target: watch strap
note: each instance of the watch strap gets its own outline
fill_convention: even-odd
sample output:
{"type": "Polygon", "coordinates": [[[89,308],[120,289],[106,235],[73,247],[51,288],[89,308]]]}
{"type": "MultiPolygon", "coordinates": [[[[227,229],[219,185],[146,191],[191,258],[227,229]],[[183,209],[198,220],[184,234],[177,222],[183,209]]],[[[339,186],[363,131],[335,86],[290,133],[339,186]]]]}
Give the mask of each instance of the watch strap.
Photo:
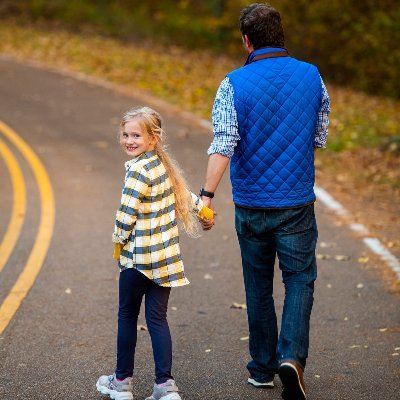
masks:
{"type": "Polygon", "coordinates": [[[200,197],[205,196],[211,198],[215,197],[214,196],[214,192],[209,192],[204,190],[204,188],[201,188],[199,195],[200,197]]]}

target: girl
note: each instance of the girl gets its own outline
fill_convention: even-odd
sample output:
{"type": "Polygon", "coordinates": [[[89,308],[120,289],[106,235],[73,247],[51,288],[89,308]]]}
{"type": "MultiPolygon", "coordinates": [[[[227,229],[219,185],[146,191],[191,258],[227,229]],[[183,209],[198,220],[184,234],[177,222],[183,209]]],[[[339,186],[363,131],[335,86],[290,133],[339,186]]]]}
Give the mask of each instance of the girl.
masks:
{"type": "Polygon", "coordinates": [[[114,250],[114,257],[118,259],[120,268],[117,349],[117,366],[113,375],[100,377],[96,384],[97,390],[117,400],[132,400],[132,380],[137,333],[137,321],[143,296],[145,297],[145,314],[147,326],[151,337],[155,367],[155,381],[153,394],[145,400],[181,400],[171,371],[172,361],[172,346],[170,332],[166,316],[171,287],[183,286],[189,283],[185,275],[179,247],[178,220],[189,235],[195,236],[198,228],[197,218],[201,220],[204,229],[209,229],[213,224],[213,212],[202,204],[201,199],[189,191],[180,171],[162,147],[163,131],[161,127],[161,116],[149,107],[129,110],[121,120],[119,138],[121,147],[132,159],[125,164],[126,170],[125,182],[122,194],[121,205],[117,211],[115,229],[113,234],[114,250]]]}

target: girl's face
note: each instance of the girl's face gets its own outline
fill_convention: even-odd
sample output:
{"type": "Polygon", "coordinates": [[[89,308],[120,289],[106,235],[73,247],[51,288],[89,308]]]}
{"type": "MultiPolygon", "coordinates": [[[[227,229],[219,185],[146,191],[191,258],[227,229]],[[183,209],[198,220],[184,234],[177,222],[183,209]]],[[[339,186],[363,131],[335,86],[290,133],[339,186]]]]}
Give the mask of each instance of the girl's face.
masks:
{"type": "Polygon", "coordinates": [[[137,120],[134,119],[129,121],[124,125],[120,138],[120,144],[122,148],[130,157],[134,158],[139,156],[145,152],[154,150],[157,140],[154,136],[148,134],[147,132],[137,120]]]}

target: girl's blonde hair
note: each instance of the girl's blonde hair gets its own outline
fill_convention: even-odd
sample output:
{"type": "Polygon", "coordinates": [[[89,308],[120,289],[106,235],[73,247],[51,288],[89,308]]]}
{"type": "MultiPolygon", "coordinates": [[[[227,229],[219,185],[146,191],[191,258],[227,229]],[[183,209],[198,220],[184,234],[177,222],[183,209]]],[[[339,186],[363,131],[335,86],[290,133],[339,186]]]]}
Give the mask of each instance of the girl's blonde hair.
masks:
{"type": "Polygon", "coordinates": [[[141,107],[128,110],[123,116],[120,125],[120,135],[126,123],[134,119],[139,121],[139,123],[149,135],[156,138],[156,142],[155,151],[163,164],[171,181],[173,190],[175,197],[175,211],[178,222],[180,222],[184,229],[190,236],[197,237],[199,232],[199,227],[197,219],[193,211],[193,205],[190,190],[184,178],[181,170],[177,163],[171,158],[163,144],[165,137],[165,132],[162,128],[162,120],[159,113],[149,107],[141,107]]]}

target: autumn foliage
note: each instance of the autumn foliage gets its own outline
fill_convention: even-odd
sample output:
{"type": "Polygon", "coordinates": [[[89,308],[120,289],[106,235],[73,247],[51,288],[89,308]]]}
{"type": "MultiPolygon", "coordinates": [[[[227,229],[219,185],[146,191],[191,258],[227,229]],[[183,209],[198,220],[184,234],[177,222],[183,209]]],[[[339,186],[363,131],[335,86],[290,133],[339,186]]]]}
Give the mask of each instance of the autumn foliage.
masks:
{"type": "MultiPolygon", "coordinates": [[[[400,2],[396,0],[367,0],[359,1],[337,0],[272,0],[268,2],[281,11],[285,28],[288,48],[293,55],[317,64],[326,80],[372,93],[400,98],[399,72],[400,58],[400,2]]],[[[191,49],[207,48],[233,56],[241,54],[241,42],[237,26],[239,11],[252,1],[238,0],[148,0],[144,1],[134,0],[59,0],[55,1],[39,0],[3,0],[0,5],[0,15],[15,18],[72,28],[75,32],[89,30],[133,41],[145,38],[155,39],[162,44],[186,46],[191,49]]]]}

